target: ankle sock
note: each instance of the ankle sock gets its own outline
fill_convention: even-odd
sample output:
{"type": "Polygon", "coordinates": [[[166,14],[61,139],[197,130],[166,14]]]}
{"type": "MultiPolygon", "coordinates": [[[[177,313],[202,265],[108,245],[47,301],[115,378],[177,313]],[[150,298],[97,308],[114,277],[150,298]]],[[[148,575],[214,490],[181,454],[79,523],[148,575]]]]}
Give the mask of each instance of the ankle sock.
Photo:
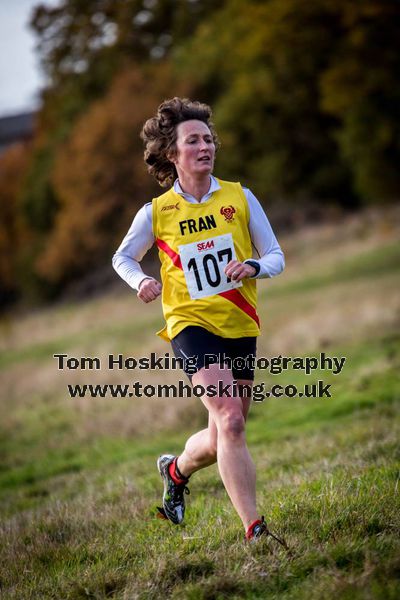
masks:
{"type": "Polygon", "coordinates": [[[264,522],[264,518],[260,519],[258,519],[251,523],[247,530],[245,535],[246,539],[251,539],[254,537],[255,529],[258,525],[262,525],[264,522]]]}
{"type": "Polygon", "coordinates": [[[183,476],[181,472],[179,470],[177,466],[177,456],[169,466],[169,473],[174,482],[178,485],[183,483],[187,483],[188,482],[188,478],[183,476]]]}

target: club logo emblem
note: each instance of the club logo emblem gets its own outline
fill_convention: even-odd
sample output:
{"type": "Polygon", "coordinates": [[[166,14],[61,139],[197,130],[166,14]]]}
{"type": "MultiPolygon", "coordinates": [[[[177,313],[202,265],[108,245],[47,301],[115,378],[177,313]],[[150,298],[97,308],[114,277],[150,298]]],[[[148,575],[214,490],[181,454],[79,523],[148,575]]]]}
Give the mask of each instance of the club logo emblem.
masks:
{"type": "Polygon", "coordinates": [[[222,214],[227,222],[231,222],[234,220],[234,216],[233,216],[236,211],[234,207],[231,205],[227,207],[222,207],[220,210],[220,214],[222,214]]]}

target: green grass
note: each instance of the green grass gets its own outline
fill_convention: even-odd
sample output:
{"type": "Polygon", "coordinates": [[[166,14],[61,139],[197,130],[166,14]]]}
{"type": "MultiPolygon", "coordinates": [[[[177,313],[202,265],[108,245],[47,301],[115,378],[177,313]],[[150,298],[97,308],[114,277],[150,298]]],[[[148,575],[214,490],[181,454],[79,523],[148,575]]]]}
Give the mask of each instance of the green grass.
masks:
{"type": "Polygon", "coordinates": [[[301,279],[297,279],[269,289],[262,292],[261,297],[268,295],[269,298],[278,297],[285,297],[318,289],[337,283],[353,282],[360,279],[368,278],[375,282],[389,273],[400,273],[400,245],[397,241],[396,243],[387,244],[376,250],[364,252],[361,254],[336,263],[331,267],[312,274],[306,273],[301,279]]]}
{"type": "MultiPolygon", "coordinates": [[[[399,591],[396,579],[399,567],[399,504],[396,492],[399,480],[398,443],[399,388],[398,383],[399,346],[391,337],[362,345],[345,349],[349,362],[331,400],[272,399],[253,406],[248,432],[249,443],[257,466],[259,502],[272,526],[284,536],[293,552],[290,556],[270,542],[247,548],[243,543],[240,525],[213,467],[193,478],[185,525],[178,528],[153,518],[152,510],[159,499],[160,485],[154,465],[155,456],[164,449],[179,451],[186,434],[135,441],[102,438],[88,446],[73,446],[67,438],[58,450],[48,453],[57,430],[20,465],[0,473],[3,506],[10,517],[3,528],[3,554],[7,567],[1,579],[5,597],[28,598],[164,598],[335,598],[395,598],[399,591]],[[368,355],[372,366],[378,351],[390,354],[390,362],[376,375],[365,376],[368,355]],[[23,565],[29,564],[29,570],[24,576],[23,565]]],[[[14,452],[19,440],[14,439],[14,452]]]]}
{"type": "MultiPolygon", "coordinates": [[[[0,509],[1,513],[0,598],[73,600],[84,599],[157,600],[163,598],[203,600],[219,599],[340,600],[397,600],[400,594],[399,418],[400,406],[400,335],[396,326],[382,319],[379,336],[366,325],[363,335],[351,340],[331,339],[325,354],[347,357],[342,373],[336,377],[327,371],[316,371],[309,375],[291,369],[278,375],[258,370],[257,382],[303,385],[320,379],[332,385],[332,399],[270,398],[252,405],[247,428],[248,443],[257,468],[258,505],[272,528],[286,539],[290,553],[268,539],[253,545],[244,545],[241,524],[228,499],[215,465],[196,474],[191,481],[185,523],[178,527],[155,518],[155,508],[161,497],[161,483],[154,463],[159,452],[180,452],[187,436],[206,421],[200,403],[191,405],[154,435],[153,424],[165,418],[150,399],[145,407],[134,399],[125,404],[112,399],[80,405],[69,401],[56,371],[49,374],[53,351],[89,348],[92,344],[139,356],[144,345],[148,348],[157,325],[153,308],[130,327],[124,319],[112,325],[99,323],[75,337],[52,331],[39,342],[27,340],[2,360],[2,374],[7,366],[16,369],[16,378],[2,401],[2,417],[0,425],[0,509]],[[136,409],[146,423],[119,433],[107,425],[122,411],[121,424],[134,418],[136,409]],[[28,395],[22,377],[34,380],[47,369],[46,374],[28,395]]],[[[386,244],[372,253],[350,256],[337,277],[323,265],[301,288],[295,280],[275,284],[268,294],[268,313],[271,324],[282,309],[282,301],[307,305],[311,294],[314,303],[322,290],[334,294],[337,285],[374,276],[371,298],[381,279],[394,295],[399,256],[394,245],[386,244]]]]}

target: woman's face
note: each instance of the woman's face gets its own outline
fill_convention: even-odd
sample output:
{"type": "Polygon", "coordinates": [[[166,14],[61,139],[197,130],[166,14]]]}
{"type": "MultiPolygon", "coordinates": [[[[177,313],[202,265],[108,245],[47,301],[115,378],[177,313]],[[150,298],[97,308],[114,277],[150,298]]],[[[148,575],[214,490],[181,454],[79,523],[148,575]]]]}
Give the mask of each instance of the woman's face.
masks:
{"type": "Polygon", "coordinates": [[[215,154],[215,146],[212,135],[209,128],[204,122],[197,120],[189,120],[178,124],[176,129],[177,133],[176,154],[171,159],[177,170],[179,178],[186,175],[193,176],[209,175],[213,170],[215,154]]]}

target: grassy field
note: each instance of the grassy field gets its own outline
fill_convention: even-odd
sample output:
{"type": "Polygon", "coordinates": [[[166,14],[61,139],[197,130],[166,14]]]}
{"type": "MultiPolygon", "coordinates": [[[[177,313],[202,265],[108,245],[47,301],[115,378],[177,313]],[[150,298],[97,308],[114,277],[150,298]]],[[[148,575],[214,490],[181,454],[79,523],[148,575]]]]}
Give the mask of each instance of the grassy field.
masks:
{"type": "Polygon", "coordinates": [[[400,596],[399,430],[400,384],[399,211],[388,209],[379,213],[369,212],[335,223],[305,229],[280,240],[287,258],[287,270],[276,280],[260,282],[259,291],[263,333],[259,342],[259,356],[328,356],[347,357],[340,375],[318,370],[309,375],[293,368],[276,376],[259,369],[256,382],[302,385],[320,380],[331,384],[332,398],[271,398],[253,404],[248,423],[248,443],[257,467],[258,504],[271,527],[288,541],[290,554],[270,540],[246,546],[240,522],[226,495],[215,466],[196,474],[191,481],[185,524],[177,527],[155,518],[155,506],[160,503],[162,486],[154,463],[160,452],[179,452],[187,436],[205,423],[206,416],[199,399],[68,398],[66,383],[172,383],[182,376],[176,372],[58,370],[53,353],[104,358],[113,353],[136,357],[153,352],[164,354],[170,348],[153,335],[161,325],[160,303],[142,306],[128,288],[107,292],[100,298],[10,317],[1,322],[0,502],[1,520],[0,598],[9,599],[162,599],[277,598],[285,600],[356,599],[397,600],[400,596]]]}

